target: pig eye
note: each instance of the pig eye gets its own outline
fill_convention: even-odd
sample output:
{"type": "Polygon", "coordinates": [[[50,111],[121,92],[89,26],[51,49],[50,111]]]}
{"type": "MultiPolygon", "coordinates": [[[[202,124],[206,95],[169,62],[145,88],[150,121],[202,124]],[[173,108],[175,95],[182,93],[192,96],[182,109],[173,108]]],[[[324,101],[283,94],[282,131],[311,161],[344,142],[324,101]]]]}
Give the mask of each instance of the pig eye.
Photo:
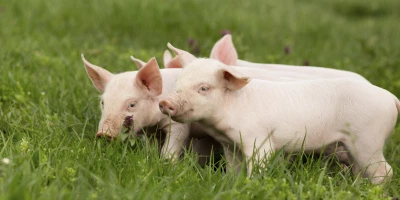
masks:
{"type": "Polygon", "coordinates": [[[208,91],[209,89],[209,87],[207,86],[204,86],[200,87],[201,88],[197,91],[200,93],[204,93],[208,91]]]}
{"type": "Polygon", "coordinates": [[[135,107],[137,102],[135,101],[128,101],[130,102],[126,102],[128,103],[127,108],[128,110],[133,111],[133,110],[135,107]]]}

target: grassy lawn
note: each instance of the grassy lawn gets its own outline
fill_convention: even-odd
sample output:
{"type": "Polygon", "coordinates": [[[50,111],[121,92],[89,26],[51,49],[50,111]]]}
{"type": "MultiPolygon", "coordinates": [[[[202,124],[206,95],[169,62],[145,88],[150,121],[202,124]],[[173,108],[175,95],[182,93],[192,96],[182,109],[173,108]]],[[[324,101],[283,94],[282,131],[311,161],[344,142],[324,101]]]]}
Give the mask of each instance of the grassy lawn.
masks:
{"type": "Polygon", "coordinates": [[[240,58],[251,61],[300,65],[305,64],[350,70],[363,75],[374,84],[390,91],[400,98],[400,2],[396,0],[337,0],[281,0],[224,1],[206,0],[175,1],[133,0],[127,1],[89,0],[85,1],[73,0],[0,0],[0,159],[9,158],[10,164],[0,162],[0,199],[362,199],[374,199],[400,197],[400,126],[397,127],[385,146],[385,156],[394,170],[394,178],[388,185],[375,186],[363,179],[357,179],[343,169],[333,160],[324,161],[317,155],[299,155],[291,162],[277,154],[270,161],[267,168],[249,180],[243,173],[238,175],[223,172],[223,160],[202,168],[196,164],[196,156],[190,152],[185,153],[181,162],[173,163],[158,159],[156,147],[139,141],[134,146],[120,141],[111,142],[95,138],[100,114],[98,93],[87,76],[80,58],[81,52],[91,62],[116,73],[136,69],[129,59],[130,55],[146,60],[154,56],[162,63],[162,55],[168,41],[179,48],[198,51],[187,43],[189,39],[196,40],[200,56],[208,56],[212,46],[221,36],[221,30],[231,30],[240,58]],[[284,52],[285,47],[290,49],[289,55],[284,52]]]}

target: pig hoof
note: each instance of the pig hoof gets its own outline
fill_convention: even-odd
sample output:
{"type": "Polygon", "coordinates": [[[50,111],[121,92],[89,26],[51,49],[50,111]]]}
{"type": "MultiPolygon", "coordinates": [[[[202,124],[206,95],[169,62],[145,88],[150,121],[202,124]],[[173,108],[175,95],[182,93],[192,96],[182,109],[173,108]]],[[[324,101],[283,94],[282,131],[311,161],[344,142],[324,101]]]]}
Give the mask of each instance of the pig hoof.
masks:
{"type": "Polygon", "coordinates": [[[347,165],[342,163],[341,166],[344,172],[346,173],[350,172],[350,167],[347,165]]]}

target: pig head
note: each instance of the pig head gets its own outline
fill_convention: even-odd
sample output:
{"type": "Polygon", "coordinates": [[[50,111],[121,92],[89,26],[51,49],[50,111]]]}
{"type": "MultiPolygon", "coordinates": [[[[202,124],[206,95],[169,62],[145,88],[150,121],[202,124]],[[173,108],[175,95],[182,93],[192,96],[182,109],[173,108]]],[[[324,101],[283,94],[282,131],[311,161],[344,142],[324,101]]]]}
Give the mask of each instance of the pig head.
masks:
{"type": "Polygon", "coordinates": [[[96,88],[101,94],[100,104],[102,113],[96,136],[101,136],[103,135],[109,138],[116,138],[121,130],[124,122],[131,120],[129,125],[135,132],[145,127],[155,125],[159,119],[157,118],[159,111],[157,107],[152,105],[158,102],[157,98],[162,92],[162,81],[157,62],[154,57],[147,63],[142,63],[139,71],[120,73],[122,74],[113,74],[106,70],[98,66],[89,63],[82,55],[82,59],[88,75],[96,88]]]}
{"type": "MultiPolygon", "coordinates": [[[[240,145],[246,158],[248,166],[247,175],[251,175],[253,159],[257,161],[261,158],[268,158],[273,151],[283,148],[287,151],[319,151],[324,145],[341,142],[349,149],[350,155],[354,158],[353,173],[368,177],[375,185],[391,179],[393,173],[391,167],[386,161],[382,151],[385,140],[391,133],[395,126],[400,108],[400,102],[394,95],[383,89],[364,82],[349,78],[345,79],[323,80],[284,83],[256,80],[249,83],[249,79],[233,68],[211,59],[195,59],[182,56],[181,61],[185,68],[180,74],[176,82],[173,95],[159,102],[162,113],[170,114],[173,119],[179,122],[191,122],[196,121],[205,126],[215,130],[212,136],[223,145],[224,149],[229,149],[229,145],[240,145]]],[[[181,51],[170,46],[179,56],[181,51]]]]}
{"type": "Polygon", "coordinates": [[[206,73],[207,69],[207,66],[225,66],[223,71],[216,71],[214,77],[207,77],[207,82],[203,81],[205,78],[205,74],[201,74],[202,70],[195,70],[196,74],[191,74],[193,70],[184,70],[179,74],[174,91],[170,96],[159,102],[161,112],[170,115],[173,120],[178,122],[185,123],[196,121],[207,121],[212,118],[218,117],[213,115],[215,110],[224,109],[224,102],[230,100],[224,98],[223,92],[229,90],[235,90],[239,89],[247,84],[250,79],[239,73],[233,68],[225,65],[216,60],[204,59],[196,59],[195,64],[188,66],[195,68],[203,68],[206,73]],[[212,65],[205,65],[212,62],[212,65]],[[210,99],[214,102],[210,103],[210,99]]]}

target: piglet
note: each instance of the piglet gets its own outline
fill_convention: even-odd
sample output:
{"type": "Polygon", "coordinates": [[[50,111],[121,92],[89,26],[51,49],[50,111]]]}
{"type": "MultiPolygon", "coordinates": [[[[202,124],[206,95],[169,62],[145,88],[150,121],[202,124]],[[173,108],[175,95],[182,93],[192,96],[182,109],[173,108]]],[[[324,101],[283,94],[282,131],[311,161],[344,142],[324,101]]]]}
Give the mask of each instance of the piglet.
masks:
{"type": "MultiPolygon", "coordinates": [[[[309,67],[277,64],[255,63],[238,59],[238,55],[230,34],[226,34],[219,40],[215,43],[211,51],[210,58],[218,60],[227,65],[246,68],[247,72],[243,73],[251,78],[274,81],[287,81],[310,80],[324,79],[345,78],[350,78],[370,83],[364,77],[356,73],[348,71],[321,67],[309,67]],[[252,69],[261,69],[266,70],[264,74],[252,69]]],[[[348,165],[353,162],[351,156],[346,153],[347,151],[343,145],[341,143],[337,144],[328,145],[323,153],[327,155],[334,154],[339,158],[340,162],[348,165]]],[[[178,56],[173,57],[167,49],[164,53],[164,64],[165,68],[182,68],[182,66],[178,56]]]]}
{"type": "Polygon", "coordinates": [[[213,59],[198,59],[188,53],[170,46],[180,57],[184,69],[179,75],[172,94],[160,101],[160,110],[164,113],[170,115],[174,121],[185,123],[197,122],[201,125],[214,131],[207,132],[224,146],[224,150],[230,150],[234,146],[238,146],[242,149],[248,165],[247,172],[250,177],[252,172],[253,160],[266,159],[276,150],[282,148],[286,151],[293,152],[303,150],[317,152],[325,146],[333,143],[340,142],[344,144],[354,159],[354,164],[352,168],[354,174],[361,173],[375,184],[379,184],[386,180],[390,180],[393,174],[391,167],[386,161],[382,152],[385,141],[389,136],[395,126],[400,106],[399,100],[389,92],[366,82],[349,78],[345,79],[316,80],[291,82],[274,82],[255,79],[251,80],[236,69],[213,59]]]}
{"type": "MultiPolygon", "coordinates": [[[[193,149],[205,156],[209,156],[213,147],[218,149],[218,144],[203,131],[199,126],[191,128],[189,124],[183,124],[172,121],[165,115],[159,111],[159,99],[170,93],[177,76],[181,69],[167,69],[160,71],[155,57],[146,63],[133,57],[130,59],[137,64],[139,71],[126,72],[118,74],[113,74],[105,69],[88,62],[82,55],[82,60],[88,74],[94,85],[101,94],[101,98],[100,102],[102,115],[99,123],[97,137],[105,136],[111,139],[116,138],[124,125],[128,128],[133,127],[133,132],[147,132],[148,135],[158,134],[164,142],[161,148],[161,157],[175,160],[180,154],[183,148],[190,143],[190,129],[196,139],[193,142],[193,149]]],[[[205,159],[200,159],[201,164],[205,164],[205,159]]]]}

